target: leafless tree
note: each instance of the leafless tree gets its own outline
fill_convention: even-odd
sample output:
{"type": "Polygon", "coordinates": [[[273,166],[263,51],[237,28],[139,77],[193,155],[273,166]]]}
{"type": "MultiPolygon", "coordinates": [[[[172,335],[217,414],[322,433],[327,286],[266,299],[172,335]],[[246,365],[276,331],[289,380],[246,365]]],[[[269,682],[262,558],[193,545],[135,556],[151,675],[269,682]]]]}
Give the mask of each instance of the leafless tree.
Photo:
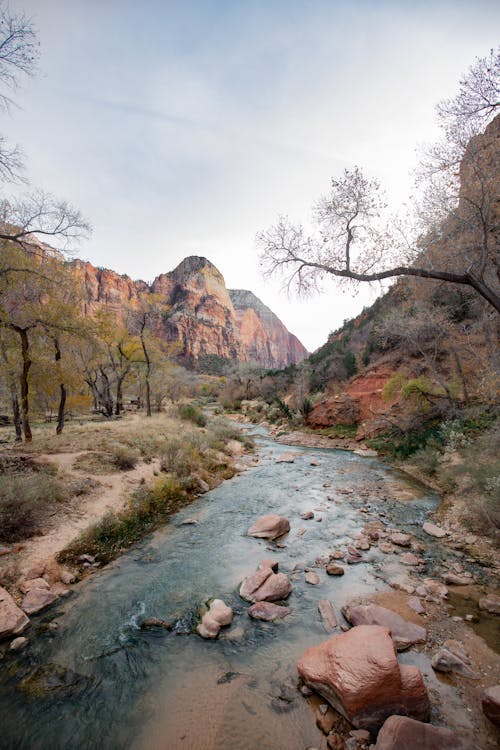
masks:
{"type": "Polygon", "coordinates": [[[427,171],[431,183],[415,214],[403,218],[387,217],[385,197],[378,181],[365,176],[361,168],[346,169],[339,179],[332,178],[330,192],[317,201],[313,210],[314,232],[281,216],[275,225],[257,235],[263,269],[266,274],[283,273],[287,288],[303,293],[314,291],[325,278],[332,276],[354,282],[371,282],[401,276],[435,279],[471,287],[500,313],[500,286],[498,276],[499,217],[498,204],[500,115],[495,117],[500,106],[498,94],[500,73],[499,55],[492,52],[490,58],[477,61],[460,83],[460,91],[456,97],[441,104],[437,114],[442,118],[448,154],[435,153],[427,171]],[[494,117],[483,135],[476,134],[480,123],[482,128],[494,117]],[[456,174],[457,158],[460,163],[460,175],[456,174]],[[464,145],[464,132],[470,137],[464,145]]]}

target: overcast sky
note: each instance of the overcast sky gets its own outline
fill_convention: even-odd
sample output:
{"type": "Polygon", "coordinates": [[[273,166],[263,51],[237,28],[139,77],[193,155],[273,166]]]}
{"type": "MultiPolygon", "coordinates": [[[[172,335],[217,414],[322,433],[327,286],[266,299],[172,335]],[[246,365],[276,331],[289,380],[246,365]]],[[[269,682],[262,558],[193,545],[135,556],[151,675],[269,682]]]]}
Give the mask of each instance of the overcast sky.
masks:
{"type": "Polygon", "coordinates": [[[329,284],[322,296],[305,300],[289,299],[280,292],[280,283],[264,281],[259,274],[254,234],[272,224],[279,212],[307,222],[313,200],[328,190],[329,179],[355,163],[382,180],[395,204],[405,198],[412,184],[408,174],[415,164],[417,143],[435,138],[434,105],[440,99],[455,94],[459,78],[477,56],[483,56],[498,43],[500,3],[490,0],[191,0],[9,0],[12,11],[25,10],[37,26],[41,47],[40,74],[15,95],[20,107],[2,118],[0,132],[20,144],[25,152],[31,183],[75,203],[94,226],[93,237],[78,249],[78,255],[98,265],[148,281],[173,268],[187,255],[205,255],[220,269],[229,288],[248,288],[255,292],[311,350],[325,342],[328,333],[369,303],[379,291],[363,287],[356,296],[329,284]]]}

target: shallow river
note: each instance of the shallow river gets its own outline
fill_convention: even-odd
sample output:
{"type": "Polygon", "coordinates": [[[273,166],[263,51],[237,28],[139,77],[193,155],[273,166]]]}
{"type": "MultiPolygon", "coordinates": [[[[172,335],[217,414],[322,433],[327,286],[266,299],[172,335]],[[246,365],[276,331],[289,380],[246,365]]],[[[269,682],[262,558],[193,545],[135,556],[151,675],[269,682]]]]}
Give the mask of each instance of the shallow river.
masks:
{"type": "MultiPolygon", "coordinates": [[[[340,607],[352,597],[388,588],[385,579],[407,572],[394,555],[384,556],[375,548],[363,555],[370,562],[346,567],[345,576],[330,578],[319,568],[320,586],[306,585],[303,573],[293,573],[294,566],[313,565],[316,557],[345,546],[367,521],[378,519],[420,535],[420,526],[437,501],[426,489],[374,459],[334,450],[290,448],[270,442],[263,430],[255,429],[261,462],[195,501],[164,527],[99,574],[77,585],[62,605],[39,618],[42,632],[23,655],[4,659],[0,681],[0,749],[5,750],[125,750],[304,750],[307,746],[320,747],[320,736],[310,704],[290,687],[296,684],[295,663],[306,647],[328,638],[317,609],[319,598],[330,598],[340,621],[340,607]],[[236,591],[244,576],[253,573],[260,559],[273,555],[279,560],[280,570],[292,575],[293,592],[288,602],[293,611],[284,621],[270,624],[252,621],[236,591]],[[187,632],[195,625],[198,606],[211,597],[220,597],[235,610],[234,624],[216,641],[210,642],[187,632]],[[292,531],[280,541],[284,547],[246,536],[247,529],[259,515],[273,512],[289,517],[292,531]],[[145,616],[177,620],[176,632],[139,630],[138,624],[145,616]],[[312,509],[323,521],[302,521],[299,512],[312,509]],[[284,451],[296,454],[294,464],[274,462],[284,451]],[[186,517],[196,517],[198,525],[180,525],[186,517]],[[296,534],[300,527],[307,529],[301,537],[296,534]],[[314,456],[320,466],[310,466],[314,456]],[[59,628],[49,629],[55,620],[59,628]]],[[[409,653],[401,657],[422,667],[429,688],[437,682],[424,656],[409,653]]],[[[429,574],[439,558],[439,545],[425,540],[429,574]]],[[[450,689],[446,699],[463,715],[456,694],[450,689]]]]}

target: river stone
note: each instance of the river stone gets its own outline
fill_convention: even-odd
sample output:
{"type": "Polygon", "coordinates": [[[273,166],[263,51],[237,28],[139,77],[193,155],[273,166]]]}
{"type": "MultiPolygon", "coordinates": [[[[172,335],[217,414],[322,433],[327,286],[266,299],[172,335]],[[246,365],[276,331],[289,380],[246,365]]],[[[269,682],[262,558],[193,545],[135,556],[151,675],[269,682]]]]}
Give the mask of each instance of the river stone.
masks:
{"type": "Polygon", "coordinates": [[[50,605],[58,599],[58,596],[53,592],[41,589],[35,588],[29,591],[24,598],[21,606],[24,611],[29,615],[35,614],[50,605]]]}
{"type": "Polygon", "coordinates": [[[391,543],[386,541],[379,541],[378,546],[378,548],[382,553],[387,554],[395,553],[397,551],[395,546],[391,543]]]}
{"type": "Polygon", "coordinates": [[[173,623],[170,621],[166,621],[160,618],[150,617],[143,620],[140,625],[141,630],[157,627],[160,627],[170,631],[173,629],[173,623]]]}
{"type": "Polygon", "coordinates": [[[324,625],[327,629],[332,630],[337,626],[337,622],[333,607],[330,601],[325,599],[321,599],[318,604],[318,609],[324,625]]]}
{"type": "Polygon", "coordinates": [[[306,571],[305,574],[305,579],[306,583],[313,585],[317,585],[320,583],[320,579],[318,575],[315,571],[306,571]]]}
{"type": "Polygon", "coordinates": [[[404,650],[417,643],[425,643],[427,635],[426,630],[422,626],[414,624],[405,620],[399,615],[391,610],[374,604],[360,605],[356,605],[346,604],[342,609],[342,613],[348,622],[355,626],[364,625],[377,625],[387,628],[391,633],[395,646],[398,651],[404,650]]]}
{"type": "Polygon", "coordinates": [[[35,563],[25,572],[24,577],[25,580],[40,578],[45,574],[46,566],[44,562],[39,561],[35,563]]]}
{"type": "Polygon", "coordinates": [[[477,676],[470,667],[470,661],[461,643],[453,640],[448,640],[444,642],[443,646],[434,656],[431,662],[432,668],[436,671],[447,673],[448,672],[454,672],[470,678],[476,678],[477,676]]]}
{"type": "Polygon", "coordinates": [[[278,573],[279,563],[276,559],[272,558],[265,558],[258,563],[258,570],[267,568],[272,570],[273,572],[278,573]]]}
{"type": "Polygon", "coordinates": [[[296,454],[295,454],[291,452],[288,452],[281,455],[275,459],[276,464],[277,463],[294,463],[296,454]]]}
{"type": "Polygon", "coordinates": [[[10,643],[9,650],[15,652],[22,650],[28,643],[28,638],[21,636],[17,637],[10,643]]]}
{"type": "Polygon", "coordinates": [[[426,578],[416,589],[416,593],[421,596],[430,601],[438,602],[447,597],[448,591],[446,586],[438,581],[433,579],[426,578]]]}
{"type": "Polygon", "coordinates": [[[214,599],[211,603],[208,611],[203,616],[201,622],[197,627],[197,631],[199,635],[206,639],[213,639],[217,637],[221,627],[229,625],[232,621],[233,615],[232,609],[225,604],[221,599],[214,599]]]}
{"type": "Polygon", "coordinates": [[[418,614],[425,614],[426,611],[422,604],[420,599],[417,597],[412,596],[408,600],[408,606],[414,611],[418,614]]]}
{"type": "Polygon", "coordinates": [[[447,532],[440,527],[430,522],[425,522],[422,527],[423,531],[430,536],[437,538],[442,538],[447,536],[447,532]]]}
{"type": "Polygon", "coordinates": [[[257,572],[252,575],[245,578],[240,587],[239,593],[242,598],[248,601],[254,601],[252,598],[253,593],[257,591],[269,577],[273,572],[271,567],[259,566],[257,572]]]}
{"type": "Polygon", "coordinates": [[[50,586],[46,580],[42,578],[34,578],[23,581],[19,586],[20,591],[26,595],[30,590],[34,589],[38,589],[49,590],[50,586]]]}
{"type": "Polygon", "coordinates": [[[471,575],[464,575],[466,574],[459,575],[452,572],[448,572],[443,575],[443,579],[446,585],[456,585],[458,586],[469,585],[473,583],[473,579],[471,575]]]}
{"type": "Polygon", "coordinates": [[[361,550],[366,551],[370,549],[370,543],[367,537],[361,537],[355,541],[355,548],[361,550]]]}
{"type": "Polygon", "coordinates": [[[485,715],[490,721],[499,726],[500,726],[500,684],[484,689],[482,696],[482,708],[485,715]]]}
{"type": "Polygon", "coordinates": [[[291,609],[287,607],[278,605],[267,601],[260,601],[251,605],[247,611],[248,615],[253,619],[267,621],[273,621],[278,619],[282,619],[291,613],[291,609]]]}
{"type": "Polygon", "coordinates": [[[59,577],[61,582],[65,585],[73,584],[76,580],[76,576],[71,572],[67,570],[64,569],[60,571],[59,577]]]}
{"type": "Polygon", "coordinates": [[[311,511],[300,512],[300,517],[304,520],[310,520],[314,518],[314,513],[311,511]]]}
{"type": "Polygon", "coordinates": [[[325,712],[320,712],[316,717],[316,724],[319,729],[327,736],[332,730],[336,723],[336,718],[335,714],[332,709],[327,706],[325,712]]]}
{"type": "Polygon", "coordinates": [[[248,535],[259,538],[263,538],[274,539],[279,537],[290,531],[290,522],[285,518],[275,514],[261,516],[248,530],[248,535]]]}
{"type": "Polygon", "coordinates": [[[332,559],[339,560],[344,558],[345,557],[345,553],[343,551],[339,550],[334,550],[334,551],[330,553],[329,557],[332,559]]]}
{"type": "Polygon", "coordinates": [[[242,598],[252,603],[260,601],[276,601],[287,598],[291,592],[291,585],[288,576],[282,573],[274,574],[270,568],[261,568],[254,575],[246,578],[243,582],[240,588],[239,593],[242,598]]]}
{"type": "Polygon", "coordinates": [[[410,566],[414,566],[420,564],[423,560],[410,552],[406,552],[401,556],[400,561],[405,565],[410,566]]]}
{"type": "Polygon", "coordinates": [[[345,572],[343,567],[339,565],[333,564],[329,564],[326,568],[326,573],[331,576],[339,576],[344,575],[345,572]]]}
{"type": "Polygon", "coordinates": [[[500,614],[500,595],[492,594],[488,594],[488,595],[480,599],[478,605],[480,609],[489,613],[494,614],[500,614]]]}
{"type": "Polygon", "coordinates": [[[29,623],[29,620],[25,613],[18,607],[9,593],[4,588],[0,587],[0,639],[21,633],[29,623]]]}
{"type": "Polygon", "coordinates": [[[410,535],[402,533],[397,532],[390,535],[390,541],[397,546],[408,547],[411,545],[411,539],[410,535]]]}
{"type": "Polygon", "coordinates": [[[411,715],[422,720],[427,720],[429,715],[429,699],[420,671],[414,666],[399,664],[393,642],[387,628],[363,625],[356,627],[307,650],[298,662],[298,673],[306,684],[325,698],[335,710],[340,713],[357,728],[366,729],[371,732],[376,732],[387,717],[395,713],[411,715]]]}
{"type": "Polygon", "coordinates": [[[393,715],[386,720],[379,733],[375,750],[418,750],[473,750],[473,746],[466,740],[447,728],[439,727],[403,716],[393,715]]]}

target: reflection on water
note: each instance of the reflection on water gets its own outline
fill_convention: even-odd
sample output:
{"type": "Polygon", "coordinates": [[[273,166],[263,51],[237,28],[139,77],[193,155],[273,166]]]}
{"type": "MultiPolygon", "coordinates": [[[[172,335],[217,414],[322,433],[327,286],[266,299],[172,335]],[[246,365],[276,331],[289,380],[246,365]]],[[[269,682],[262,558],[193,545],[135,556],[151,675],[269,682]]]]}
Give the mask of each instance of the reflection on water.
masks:
{"type": "MultiPolygon", "coordinates": [[[[378,462],[341,451],[309,450],[279,446],[268,440],[262,430],[256,430],[261,448],[261,463],[196,501],[161,530],[92,579],[77,587],[79,592],[58,609],[45,616],[46,620],[56,617],[60,629],[43,633],[21,657],[7,657],[0,687],[2,722],[0,746],[6,750],[88,750],[203,748],[207,749],[302,748],[319,743],[319,734],[307,704],[294,689],[296,661],[306,647],[327,637],[316,610],[319,598],[330,598],[340,620],[340,607],[355,595],[383,589],[386,560],[375,548],[364,556],[374,564],[348,566],[343,577],[330,578],[320,569],[320,586],[306,585],[302,574],[294,577],[290,616],[280,623],[256,623],[246,616],[247,604],[236,595],[239,582],[272,550],[284,572],[315,563],[314,559],[348,543],[367,521],[376,517],[415,533],[436,500],[427,491],[378,462]],[[232,628],[215,642],[207,642],[194,635],[179,635],[192,629],[201,603],[214,596],[223,598],[236,612],[232,628]],[[273,511],[290,518],[291,528],[282,548],[244,535],[257,516],[273,511]],[[176,632],[139,630],[139,622],[146,616],[176,621],[176,632]],[[45,672],[28,691],[24,679],[38,665],[48,665],[45,672]],[[299,512],[321,507],[322,522],[301,520],[299,512]],[[275,464],[275,458],[285,451],[296,453],[295,464],[275,464]],[[179,525],[187,516],[198,519],[198,525],[179,525]],[[313,454],[320,466],[310,466],[313,454]],[[405,502],[394,498],[400,492],[405,502]],[[297,537],[300,526],[307,530],[297,537]]],[[[429,565],[440,546],[428,543],[429,565]]]]}

